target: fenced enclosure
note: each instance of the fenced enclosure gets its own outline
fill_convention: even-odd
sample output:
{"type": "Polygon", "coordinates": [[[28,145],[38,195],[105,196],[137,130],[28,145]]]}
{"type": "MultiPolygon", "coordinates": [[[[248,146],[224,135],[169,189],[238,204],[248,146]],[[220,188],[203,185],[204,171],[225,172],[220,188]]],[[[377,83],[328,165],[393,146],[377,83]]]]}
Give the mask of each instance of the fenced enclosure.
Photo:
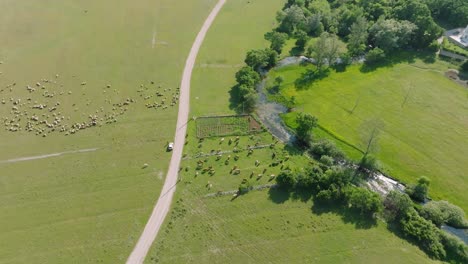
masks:
{"type": "Polygon", "coordinates": [[[199,117],[196,119],[197,135],[198,138],[213,137],[219,136],[238,135],[245,135],[262,131],[262,126],[256,119],[249,115],[230,115],[228,116],[209,116],[199,117]]]}

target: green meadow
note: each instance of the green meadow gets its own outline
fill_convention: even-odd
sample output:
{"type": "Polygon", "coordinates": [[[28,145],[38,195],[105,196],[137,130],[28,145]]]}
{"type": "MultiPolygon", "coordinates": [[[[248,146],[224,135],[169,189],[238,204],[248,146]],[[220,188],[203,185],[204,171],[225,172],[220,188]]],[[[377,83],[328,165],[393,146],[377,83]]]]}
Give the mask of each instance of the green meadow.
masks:
{"type": "Polygon", "coordinates": [[[187,55],[198,31],[215,2],[211,0],[153,1],[74,1],[70,0],[26,1],[2,0],[0,4],[2,15],[0,19],[0,121],[0,263],[124,263],[143,229],[161,189],[171,155],[165,148],[166,143],[173,140],[178,104],[172,104],[187,55]],[[166,107],[148,107],[161,102],[164,98],[166,107]],[[11,162],[7,160],[36,157],[30,160],[11,162]],[[40,159],[36,156],[55,154],[40,159]],[[91,125],[91,115],[97,123],[91,125]],[[42,104],[44,109],[34,108],[42,104]]]}
{"type": "MultiPolygon", "coordinates": [[[[316,137],[332,138],[352,158],[356,160],[360,159],[366,143],[362,139],[362,135],[366,133],[364,124],[378,119],[383,129],[378,141],[378,146],[374,152],[386,173],[407,183],[414,183],[419,176],[426,176],[431,179],[430,196],[434,199],[445,199],[467,210],[468,197],[465,191],[467,187],[466,179],[468,147],[468,106],[466,89],[445,77],[444,73],[450,66],[440,61],[429,64],[417,59],[411,62],[401,62],[389,67],[384,67],[371,71],[361,71],[360,65],[352,66],[343,72],[332,71],[329,77],[310,83],[307,87],[299,89],[295,87],[294,81],[304,72],[312,67],[291,66],[275,70],[269,77],[271,81],[277,76],[283,76],[285,81],[280,88],[280,97],[288,99],[295,97],[297,102],[295,109],[313,114],[319,119],[320,128],[316,129],[316,137]]],[[[284,115],[284,120],[289,126],[295,127],[295,112],[284,115]]]]}

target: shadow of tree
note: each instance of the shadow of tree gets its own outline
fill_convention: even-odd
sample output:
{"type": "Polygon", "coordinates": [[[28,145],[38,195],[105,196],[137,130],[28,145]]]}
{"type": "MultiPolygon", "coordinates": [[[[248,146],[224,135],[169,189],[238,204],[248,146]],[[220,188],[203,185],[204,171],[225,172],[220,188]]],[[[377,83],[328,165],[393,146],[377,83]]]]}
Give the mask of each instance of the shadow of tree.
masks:
{"type": "Polygon", "coordinates": [[[238,85],[235,85],[230,89],[229,94],[230,95],[229,102],[229,107],[230,109],[235,111],[238,114],[242,113],[242,103],[239,94],[240,94],[238,85]]]}
{"type": "Polygon", "coordinates": [[[379,68],[392,67],[397,64],[405,62],[410,63],[414,63],[418,59],[422,60],[425,63],[436,63],[436,55],[434,52],[424,51],[401,51],[399,52],[395,52],[391,53],[386,56],[385,60],[379,63],[371,64],[364,63],[360,69],[361,72],[366,73],[374,71],[379,68]]]}
{"type": "Polygon", "coordinates": [[[270,188],[268,192],[269,198],[271,201],[277,204],[281,204],[285,202],[290,199],[290,197],[291,193],[287,190],[280,188],[270,188]]]}
{"type": "Polygon", "coordinates": [[[328,68],[321,69],[308,69],[303,73],[301,75],[298,79],[297,78],[294,84],[295,84],[296,89],[301,90],[303,90],[309,88],[312,83],[319,80],[326,78],[330,73],[330,69],[328,68]]]}
{"type": "Polygon", "coordinates": [[[367,215],[363,215],[351,208],[348,208],[342,205],[331,203],[321,202],[315,199],[312,207],[311,208],[312,213],[319,215],[333,213],[331,214],[339,215],[344,222],[345,223],[349,223],[353,224],[356,229],[369,229],[377,226],[377,218],[367,215]]]}
{"type": "Polygon", "coordinates": [[[303,49],[305,48],[301,48],[296,46],[290,49],[292,50],[289,51],[289,55],[292,56],[299,56],[303,55],[305,50],[303,49]]]}

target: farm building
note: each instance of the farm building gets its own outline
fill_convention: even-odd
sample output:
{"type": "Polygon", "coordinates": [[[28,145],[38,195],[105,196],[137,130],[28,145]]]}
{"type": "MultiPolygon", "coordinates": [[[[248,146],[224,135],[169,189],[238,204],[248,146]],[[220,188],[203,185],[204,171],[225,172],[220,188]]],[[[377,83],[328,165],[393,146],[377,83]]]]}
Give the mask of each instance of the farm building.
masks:
{"type": "Polygon", "coordinates": [[[449,31],[448,38],[450,41],[459,46],[466,49],[468,48],[468,26],[467,24],[466,28],[460,28],[452,30],[449,31]]]}

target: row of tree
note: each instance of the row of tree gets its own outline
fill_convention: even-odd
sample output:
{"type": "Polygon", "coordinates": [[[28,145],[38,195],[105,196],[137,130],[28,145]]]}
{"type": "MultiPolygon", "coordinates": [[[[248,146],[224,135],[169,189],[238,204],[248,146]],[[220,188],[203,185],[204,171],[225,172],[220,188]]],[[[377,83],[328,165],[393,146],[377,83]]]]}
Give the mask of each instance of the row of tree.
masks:
{"type": "MultiPolygon", "coordinates": [[[[299,37],[303,41],[307,36],[316,37],[320,36],[325,31],[332,35],[336,35],[347,42],[349,52],[351,56],[358,56],[362,55],[371,48],[378,48],[385,53],[404,48],[425,48],[429,46],[442,34],[442,30],[435,22],[431,14],[431,10],[426,2],[431,0],[373,0],[353,1],[331,0],[289,0],[284,7],[277,15],[278,26],[276,32],[286,34],[290,37],[299,37]]],[[[302,48],[303,42],[298,39],[297,47],[302,48]]],[[[286,39],[284,34],[281,39],[286,39]]]]}
{"type": "Polygon", "coordinates": [[[302,171],[293,172],[289,171],[283,171],[277,176],[276,181],[279,186],[290,191],[310,191],[315,197],[316,201],[324,203],[344,204],[347,208],[352,208],[359,212],[361,215],[372,216],[381,211],[383,207],[382,202],[379,195],[365,188],[353,186],[352,182],[355,178],[355,171],[352,169],[348,169],[338,166],[332,166],[325,170],[318,166],[312,166],[302,171]]]}
{"type": "Polygon", "coordinates": [[[380,214],[399,232],[409,239],[415,241],[421,249],[428,253],[431,257],[456,263],[468,263],[468,247],[459,239],[442,231],[438,226],[445,223],[467,224],[463,211],[459,208],[445,201],[431,202],[422,207],[416,205],[406,193],[392,191],[382,200],[378,194],[363,187],[354,186],[356,170],[332,165],[325,170],[319,166],[313,165],[303,170],[293,171],[282,171],[275,180],[280,187],[290,192],[311,192],[316,203],[341,205],[345,208],[357,211],[361,217],[374,218],[380,214]]]}
{"type": "Polygon", "coordinates": [[[243,112],[252,112],[255,108],[258,97],[256,89],[257,84],[261,81],[261,71],[269,69],[276,65],[278,57],[278,53],[272,48],[267,48],[265,49],[251,50],[247,52],[244,62],[248,65],[243,67],[235,74],[237,84],[233,88],[233,93],[238,97],[237,103],[238,103],[237,107],[241,108],[243,112]]]}
{"type": "MultiPolygon", "coordinates": [[[[448,234],[437,227],[440,223],[435,222],[435,218],[427,212],[434,212],[433,205],[425,205],[419,212],[413,202],[407,194],[395,191],[391,191],[386,197],[384,201],[384,214],[387,220],[393,224],[405,236],[417,242],[418,246],[420,247],[432,257],[437,259],[446,260],[455,263],[468,263],[468,248],[466,244],[458,238],[448,234]]],[[[444,201],[439,202],[433,202],[438,204],[437,208],[446,211],[454,212],[453,215],[466,221],[462,212],[459,208],[444,201]],[[452,208],[458,208],[459,210],[454,210],[452,208]]]]}
{"type": "Polygon", "coordinates": [[[438,19],[444,21],[448,23],[453,27],[460,27],[468,25],[468,1],[464,0],[424,0],[424,1],[430,9],[433,16],[438,19]]]}

